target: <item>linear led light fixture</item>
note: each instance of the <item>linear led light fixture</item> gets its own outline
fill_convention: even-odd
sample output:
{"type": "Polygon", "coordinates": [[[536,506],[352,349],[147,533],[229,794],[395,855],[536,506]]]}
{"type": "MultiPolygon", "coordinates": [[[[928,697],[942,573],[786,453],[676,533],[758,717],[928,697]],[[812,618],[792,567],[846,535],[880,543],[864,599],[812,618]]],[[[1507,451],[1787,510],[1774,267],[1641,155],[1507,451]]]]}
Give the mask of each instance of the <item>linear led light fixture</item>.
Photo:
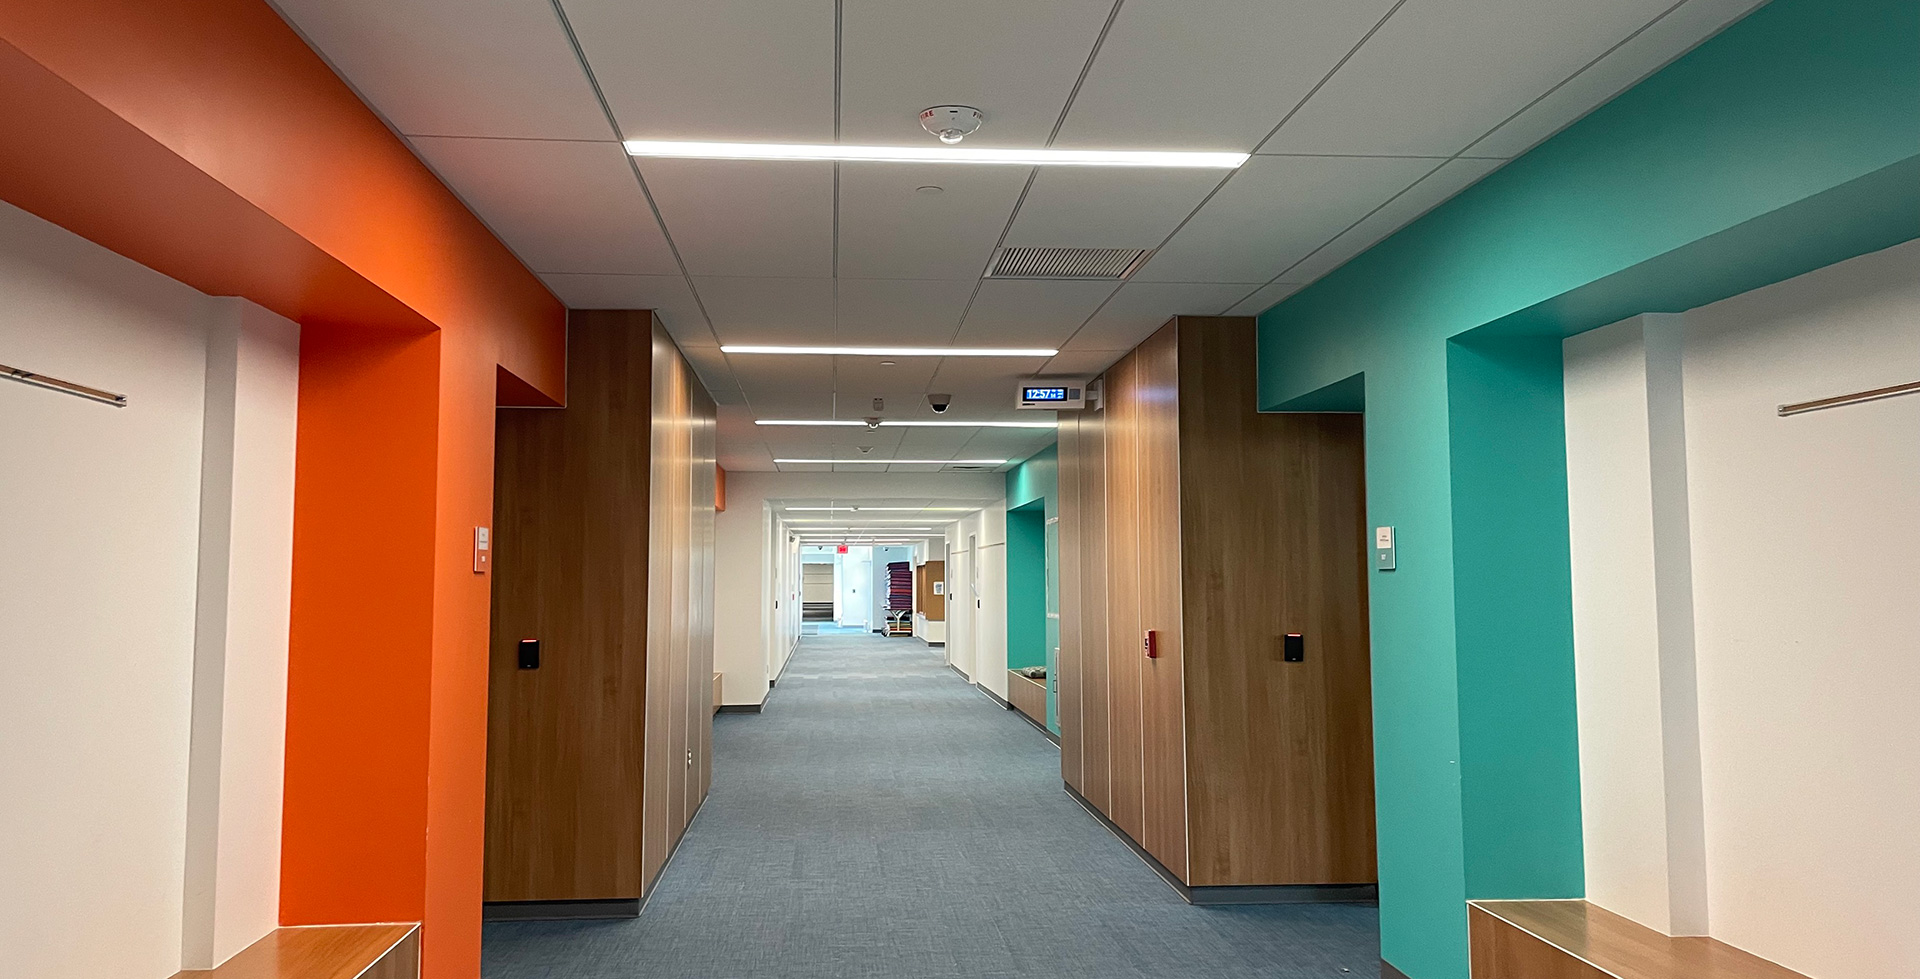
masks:
{"type": "Polygon", "coordinates": [[[1008,460],[1004,459],[945,459],[941,460],[921,459],[815,459],[777,458],[773,460],[776,464],[850,464],[883,465],[903,464],[910,465],[965,465],[996,466],[1005,464],[1008,460]]]}
{"type": "Polygon", "coordinates": [[[973,148],[915,146],[893,146],[629,140],[623,145],[631,156],[659,158],[973,164],[1039,166],[1047,165],[1168,168],[1235,169],[1247,162],[1249,153],[1229,152],[973,148]]]}
{"type": "Polygon", "coordinates": [[[825,524],[834,529],[853,527],[871,527],[881,529],[931,529],[923,527],[896,527],[892,525],[917,525],[927,523],[936,518],[924,517],[860,517],[844,515],[836,517],[816,517],[788,518],[787,522],[794,525],[825,524]],[[853,523],[855,518],[873,523],[853,523]]]}
{"type": "MultiPolygon", "coordinates": [[[[1057,427],[1057,421],[968,421],[946,420],[883,420],[878,423],[882,427],[927,427],[1052,429],[1057,427]]],[[[864,427],[869,423],[859,420],[837,420],[764,419],[755,421],[755,425],[768,426],[823,427],[864,427]]]]}
{"type": "Polygon", "coordinates": [[[896,357],[929,356],[960,356],[1026,358],[1045,358],[1057,355],[1059,350],[1050,348],[997,348],[920,346],[904,347],[849,346],[759,345],[736,345],[721,346],[722,353],[735,354],[763,354],[896,357]]]}
{"type": "Polygon", "coordinates": [[[848,506],[785,506],[783,510],[790,511],[849,512],[854,511],[911,512],[971,512],[982,508],[979,507],[943,506],[911,507],[901,506],[873,506],[852,505],[848,506]]]}

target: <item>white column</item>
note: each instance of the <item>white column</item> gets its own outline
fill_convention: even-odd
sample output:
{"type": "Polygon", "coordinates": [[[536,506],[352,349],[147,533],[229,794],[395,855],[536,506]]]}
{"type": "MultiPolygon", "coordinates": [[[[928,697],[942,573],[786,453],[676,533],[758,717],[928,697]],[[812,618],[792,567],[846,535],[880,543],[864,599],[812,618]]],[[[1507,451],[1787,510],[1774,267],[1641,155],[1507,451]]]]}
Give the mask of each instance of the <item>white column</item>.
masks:
{"type": "Polygon", "coordinates": [[[278,926],[299,326],[243,299],[215,299],[209,328],[188,799],[182,967],[211,969],[278,926]]]}
{"type": "Polygon", "coordinates": [[[1706,935],[1707,911],[1699,714],[1696,675],[1682,374],[1683,317],[1677,315],[1649,314],[1570,338],[1564,343],[1566,419],[1576,667],[1587,900],[1670,935],[1706,935]]]}

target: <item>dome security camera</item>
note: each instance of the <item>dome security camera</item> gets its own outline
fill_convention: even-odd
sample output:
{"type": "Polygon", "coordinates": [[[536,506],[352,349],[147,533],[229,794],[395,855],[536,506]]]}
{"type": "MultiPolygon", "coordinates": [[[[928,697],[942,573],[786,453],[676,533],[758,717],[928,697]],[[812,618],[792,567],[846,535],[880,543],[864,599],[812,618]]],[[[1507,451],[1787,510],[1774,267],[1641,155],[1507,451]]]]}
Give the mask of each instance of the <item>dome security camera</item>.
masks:
{"type": "Polygon", "coordinates": [[[928,402],[933,411],[937,413],[944,413],[951,404],[952,398],[951,394],[929,394],[927,397],[928,402]]]}
{"type": "Polygon", "coordinates": [[[945,144],[958,144],[966,136],[978,130],[985,119],[979,108],[961,105],[942,105],[928,108],[920,113],[920,122],[924,129],[945,144]]]}
{"type": "Polygon", "coordinates": [[[864,419],[866,427],[870,431],[874,431],[881,427],[881,419],[878,417],[868,417],[864,419]]]}

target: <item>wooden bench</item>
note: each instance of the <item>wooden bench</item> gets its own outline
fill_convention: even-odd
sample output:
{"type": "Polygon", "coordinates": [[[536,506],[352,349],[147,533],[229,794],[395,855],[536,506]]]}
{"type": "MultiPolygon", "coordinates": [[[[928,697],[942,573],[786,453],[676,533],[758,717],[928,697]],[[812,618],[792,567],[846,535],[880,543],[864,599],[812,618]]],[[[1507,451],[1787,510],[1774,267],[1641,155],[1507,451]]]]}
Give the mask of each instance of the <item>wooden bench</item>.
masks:
{"type": "Polygon", "coordinates": [[[1471,979],[1808,979],[1804,975],[1705,936],[1672,938],[1581,900],[1557,901],[1493,901],[1469,903],[1471,979]]]}
{"type": "Polygon", "coordinates": [[[275,930],[212,970],[189,970],[177,973],[174,979],[419,979],[419,927],[415,924],[385,924],[287,927],[275,930]]]}
{"type": "Polygon", "coordinates": [[[1008,674],[1008,704],[1044,729],[1046,725],[1047,707],[1047,686],[1044,680],[1035,680],[1010,670],[1008,674]]]}

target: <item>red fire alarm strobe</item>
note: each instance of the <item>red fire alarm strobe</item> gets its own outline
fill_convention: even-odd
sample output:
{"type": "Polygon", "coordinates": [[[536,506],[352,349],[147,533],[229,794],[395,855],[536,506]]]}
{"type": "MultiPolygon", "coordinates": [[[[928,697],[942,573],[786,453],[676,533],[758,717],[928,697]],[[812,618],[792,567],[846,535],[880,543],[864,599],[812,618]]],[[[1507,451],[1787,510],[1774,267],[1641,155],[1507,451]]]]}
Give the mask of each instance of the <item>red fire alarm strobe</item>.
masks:
{"type": "Polygon", "coordinates": [[[848,545],[842,544],[837,546],[837,553],[842,554],[847,554],[849,550],[848,545]]]}

